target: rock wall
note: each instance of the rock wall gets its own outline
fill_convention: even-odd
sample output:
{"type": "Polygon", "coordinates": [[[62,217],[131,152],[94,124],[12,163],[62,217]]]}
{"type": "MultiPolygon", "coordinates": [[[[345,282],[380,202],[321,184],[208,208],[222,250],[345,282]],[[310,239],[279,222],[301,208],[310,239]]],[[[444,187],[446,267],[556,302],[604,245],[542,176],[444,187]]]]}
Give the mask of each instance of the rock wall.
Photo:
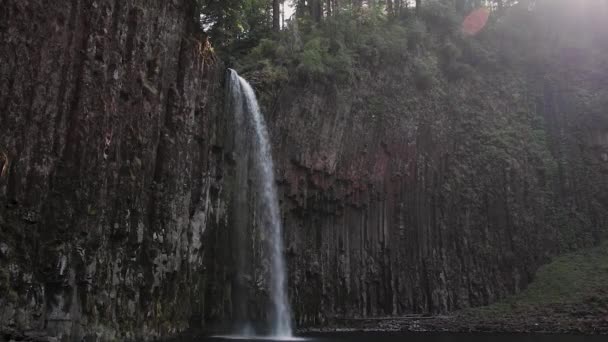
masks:
{"type": "Polygon", "coordinates": [[[595,244],[606,236],[608,200],[608,175],[605,155],[608,145],[601,142],[608,126],[600,101],[607,95],[600,67],[586,69],[581,65],[515,65],[508,68],[479,66],[469,76],[453,81],[442,75],[442,64],[437,64],[432,88],[418,87],[415,63],[406,62],[357,70],[352,84],[299,80],[286,85],[267,107],[280,171],[291,300],[299,326],[323,324],[343,318],[443,313],[462,308],[489,304],[525,288],[533,278],[537,268],[559,253],[595,244]]]}
{"type": "MultiPolygon", "coordinates": [[[[487,305],[521,290],[531,282],[538,267],[563,252],[594,245],[606,237],[608,220],[608,145],[604,139],[608,128],[605,106],[607,95],[603,65],[608,47],[600,24],[597,31],[570,32],[575,38],[586,34],[598,38],[597,49],[573,49],[545,37],[559,31],[557,27],[538,25],[527,42],[511,35],[505,26],[477,39],[429,27],[425,41],[398,58],[354,52],[352,76],[348,81],[304,73],[287,65],[288,81],[269,72],[250,67],[245,75],[258,91],[270,128],[281,196],[290,298],[298,327],[337,323],[343,318],[376,317],[412,314],[438,314],[473,306],[487,305]],[[539,58],[537,50],[549,53],[539,58]]],[[[269,263],[264,258],[265,227],[259,225],[255,190],[246,189],[256,174],[245,172],[244,180],[226,186],[239,194],[241,210],[248,206],[248,230],[239,232],[234,225],[216,234],[213,273],[214,297],[222,300],[221,311],[206,312],[207,321],[225,321],[244,315],[255,321],[267,320],[269,263]],[[240,272],[239,258],[244,259],[249,272],[240,272]]]]}
{"type": "Polygon", "coordinates": [[[34,336],[48,335],[71,340],[148,338],[171,335],[202,322],[207,283],[203,260],[208,247],[204,235],[226,227],[226,203],[223,192],[223,170],[226,165],[222,142],[228,132],[221,103],[223,66],[215,61],[195,23],[194,1],[180,0],[110,0],[80,1],[4,0],[0,2],[0,272],[0,331],[27,331],[34,336]]]}

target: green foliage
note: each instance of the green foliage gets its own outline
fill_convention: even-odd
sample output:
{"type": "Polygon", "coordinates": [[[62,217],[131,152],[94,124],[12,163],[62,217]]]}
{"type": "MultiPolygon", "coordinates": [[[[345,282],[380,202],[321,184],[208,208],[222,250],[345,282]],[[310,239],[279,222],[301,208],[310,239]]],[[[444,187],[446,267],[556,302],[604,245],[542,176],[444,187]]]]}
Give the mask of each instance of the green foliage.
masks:
{"type": "Polygon", "coordinates": [[[487,47],[477,41],[473,40],[465,40],[462,45],[462,61],[473,66],[481,68],[482,67],[494,66],[498,65],[498,63],[494,56],[494,52],[487,47]]]}
{"type": "Polygon", "coordinates": [[[517,297],[518,302],[531,304],[542,304],[566,302],[576,302],[581,301],[591,294],[601,291],[608,291],[608,244],[604,244],[598,247],[573,253],[556,258],[553,262],[540,268],[534,282],[522,294],[517,297]]]}
{"type": "Polygon", "coordinates": [[[462,54],[461,49],[457,46],[450,40],[446,40],[440,48],[439,51],[439,56],[443,63],[448,64],[460,58],[462,54]]]}
{"type": "Polygon", "coordinates": [[[434,60],[430,58],[416,58],[413,63],[413,76],[415,84],[417,89],[424,91],[431,89],[435,83],[435,79],[436,69],[434,60]]]}
{"type": "MultiPolygon", "coordinates": [[[[256,70],[256,66],[263,66],[262,60],[269,61],[268,65],[278,65],[288,70],[290,78],[307,81],[350,83],[359,68],[378,67],[387,63],[398,63],[409,58],[410,37],[409,26],[388,19],[385,13],[376,8],[347,11],[343,11],[327,19],[321,24],[316,24],[305,18],[297,19],[297,25],[292,24],[289,29],[283,31],[272,39],[263,40],[245,57],[238,61],[237,67],[243,71],[256,70]]],[[[424,35],[424,24],[418,24],[419,32],[413,35],[424,35]]],[[[421,45],[424,38],[419,36],[421,45]]]]}
{"type": "Polygon", "coordinates": [[[608,243],[603,243],[602,245],[572,253],[556,258],[550,263],[542,267],[537,271],[534,281],[521,293],[507,299],[503,302],[486,307],[468,310],[469,312],[485,315],[499,316],[510,312],[519,307],[530,308],[542,308],[549,305],[564,304],[579,304],[587,301],[592,298],[605,297],[608,292],[608,243]]]}
{"type": "Polygon", "coordinates": [[[299,59],[300,63],[298,67],[303,74],[310,74],[312,78],[321,77],[326,73],[328,69],[325,62],[327,58],[327,40],[316,37],[306,43],[299,59]]]}
{"type": "Polygon", "coordinates": [[[421,47],[425,44],[425,39],[428,35],[427,29],[425,23],[417,18],[407,23],[406,26],[408,33],[408,42],[407,46],[410,51],[415,51],[421,47]]]}
{"type": "Polygon", "coordinates": [[[471,76],[477,74],[474,68],[468,64],[456,61],[448,63],[445,69],[445,74],[449,81],[455,81],[467,78],[471,76]]]}
{"type": "Polygon", "coordinates": [[[462,49],[450,40],[446,40],[440,47],[438,53],[439,60],[442,66],[444,73],[449,81],[455,81],[466,78],[476,73],[476,70],[462,61],[462,49]]]}
{"type": "Polygon", "coordinates": [[[297,74],[301,79],[322,81],[327,80],[334,80],[340,82],[350,82],[353,71],[353,53],[340,41],[327,39],[315,34],[310,37],[304,45],[303,50],[294,57],[297,64],[297,74]]]}
{"type": "Polygon", "coordinates": [[[458,29],[462,21],[462,16],[457,13],[455,7],[450,2],[434,1],[429,1],[426,5],[422,7],[421,16],[431,29],[448,34],[458,29]]]}
{"type": "Polygon", "coordinates": [[[219,47],[223,59],[228,60],[234,55],[238,55],[243,49],[247,50],[257,45],[262,38],[270,36],[271,26],[271,20],[268,20],[272,14],[268,0],[197,0],[197,6],[200,13],[201,25],[209,35],[214,46],[219,47]]]}

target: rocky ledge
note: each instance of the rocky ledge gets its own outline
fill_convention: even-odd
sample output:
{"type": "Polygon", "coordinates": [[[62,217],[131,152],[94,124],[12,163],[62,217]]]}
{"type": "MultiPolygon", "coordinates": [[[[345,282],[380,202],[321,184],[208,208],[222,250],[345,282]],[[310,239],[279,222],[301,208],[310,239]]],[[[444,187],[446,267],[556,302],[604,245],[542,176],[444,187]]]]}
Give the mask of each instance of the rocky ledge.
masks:
{"type": "Polygon", "coordinates": [[[333,318],[326,327],[307,331],[320,331],[324,332],[350,330],[373,331],[452,332],[503,333],[608,334],[608,244],[605,243],[596,247],[568,254],[555,259],[549,264],[542,267],[535,275],[535,279],[526,290],[499,303],[487,306],[456,311],[444,316],[412,315],[397,317],[357,318],[333,318]]]}
{"type": "Polygon", "coordinates": [[[486,333],[530,333],[553,334],[608,334],[608,314],[595,312],[589,307],[581,307],[573,305],[565,305],[561,307],[549,307],[532,311],[525,311],[529,309],[514,310],[512,314],[494,317],[484,316],[467,312],[463,312],[445,316],[433,316],[415,315],[402,317],[335,320],[330,326],[302,330],[301,333],[350,331],[380,331],[384,332],[399,331],[423,332],[486,333]]]}

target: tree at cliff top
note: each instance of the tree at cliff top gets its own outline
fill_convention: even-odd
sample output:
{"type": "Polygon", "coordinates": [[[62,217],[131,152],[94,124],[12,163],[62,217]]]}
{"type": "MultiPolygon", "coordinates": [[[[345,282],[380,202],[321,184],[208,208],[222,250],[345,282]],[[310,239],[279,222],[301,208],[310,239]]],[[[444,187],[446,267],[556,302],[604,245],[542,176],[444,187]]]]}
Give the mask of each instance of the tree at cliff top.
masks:
{"type": "Polygon", "coordinates": [[[197,0],[199,5],[201,25],[209,34],[213,45],[217,48],[220,53],[222,58],[230,60],[231,56],[250,49],[256,45],[262,37],[269,37],[277,19],[273,19],[273,12],[279,14],[279,12],[274,12],[279,2],[273,0],[197,0]]]}
{"type": "Polygon", "coordinates": [[[296,9],[296,17],[301,20],[306,19],[318,24],[325,19],[347,13],[358,13],[364,10],[376,11],[388,17],[399,17],[409,15],[412,5],[418,15],[423,6],[435,6],[442,3],[446,8],[454,8],[460,13],[466,13],[475,8],[485,6],[499,11],[516,3],[516,0],[425,0],[362,0],[248,0],[244,1],[230,0],[197,0],[201,15],[201,25],[210,35],[214,46],[218,47],[224,58],[230,59],[235,55],[240,54],[258,44],[261,39],[273,37],[272,31],[279,32],[284,26],[283,22],[292,18],[284,18],[285,14],[281,7],[288,6],[296,9]]]}

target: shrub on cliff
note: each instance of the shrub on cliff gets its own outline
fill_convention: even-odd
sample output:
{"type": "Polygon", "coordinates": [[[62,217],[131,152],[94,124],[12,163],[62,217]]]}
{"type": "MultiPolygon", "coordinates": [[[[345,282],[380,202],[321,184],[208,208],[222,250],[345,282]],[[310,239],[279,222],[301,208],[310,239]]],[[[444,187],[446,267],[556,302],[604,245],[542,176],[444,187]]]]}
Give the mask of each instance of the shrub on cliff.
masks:
{"type": "Polygon", "coordinates": [[[434,59],[426,57],[428,58],[416,58],[412,64],[413,71],[412,72],[416,88],[422,91],[428,90],[435,84],[435,78],[436,70],[434,59]]]}
{"type": "Polygon", "coordinates": [[[419,22],[401,22],[389,19],[385,14],[375,10],[360,10],[358,11],[345,11],[326,19],[323,23],[317,24],[306,18],[300,18],[291,23],[290,27],[271,39],[263,39],[249,54],[237,61],[237,67],[246,72],[255,69],[255,65],[261,66],[260,60],[269,60],[271,64],[284,66],[289,72],[289,78],[307,81],[350,83],[358,69],[381,66],[388,63],[397,64],[407,60],[411,49],[425,44],[426,28],[419,22]]]}

